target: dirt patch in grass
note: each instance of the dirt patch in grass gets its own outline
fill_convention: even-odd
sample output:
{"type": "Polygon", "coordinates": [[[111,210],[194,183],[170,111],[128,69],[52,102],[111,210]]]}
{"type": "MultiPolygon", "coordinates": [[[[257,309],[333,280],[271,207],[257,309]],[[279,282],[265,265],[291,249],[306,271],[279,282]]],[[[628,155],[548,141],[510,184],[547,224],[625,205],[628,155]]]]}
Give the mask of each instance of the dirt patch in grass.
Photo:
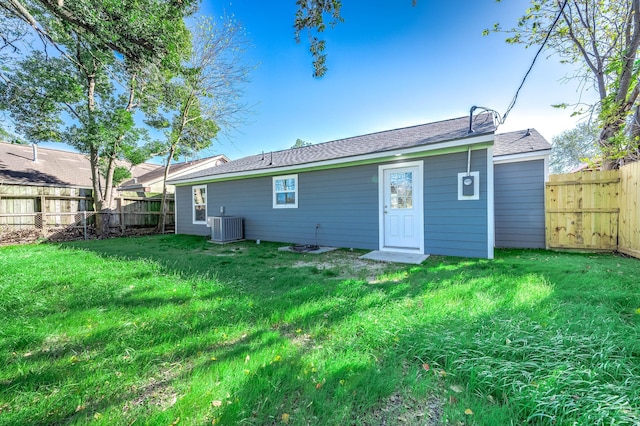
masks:
{"type": "MultiPolygon", "coordinates": [[[[219,245],[213,245],[204,252],[205,255],[220,257],[230,257],[239,255],[246,254],[248,248],[244,247],[238,247],[219,245]]],[[[203,253],[199,250],[192,250],[192,253],[200,254],[203,253]]]]}
{"type": "Polygon", "coordinates": [[[156,377],[152,377],[145,383],[132,389],[133,398],[125,403],[123,408],[123,412],[127,412],[145,406],[163,411],[171,407],[177,402],[178,394],[172,384],[173,380],[182,375],[185,369],[189,369],[192,367],[179,364],[171,364],[166,366],[156,377]]]}
{"type": "Polygon", "coordinates": [[[313,338],[310,334],[303,333],[301,329],[295,329],[288,325],[279,325],[272,328],[278,331],[282,336],[286,338],[295,346],[305,349],[316,349],[315,342],[313,338]]]}
{"type": "Polygon", "coordinates": [[[382,405],[372,412],[365,424],[370,425],[418,425],[433,426],[441,424],[442,410],[442,402],[435,397],[430,397],[426,399],[418,399],[396,392],[383,401],[382,405]]]}
{"type": "Polygon", "coordinates": [[[52,334],[46,337],[43,342],[41,350],[43,353],[47,353],[51,356],[56,356],[65,352],[67,344],[72,340],[64,333],[60,334],[52,334]]]}
{"type": "Polygon", "coordinates": [[[309,267],[314,267],[321,271],[334,272],[336,277],[341,278],[357,277],[365,279],[371,283],[376,282],[378,276],[390,270],[395,269],[394,265],[387,263],[367,260],[358,258],[363,253],[341,250],[318,255],[305,254],[303,258],[293,263],[292,266],[296,268],[309,267]]]}

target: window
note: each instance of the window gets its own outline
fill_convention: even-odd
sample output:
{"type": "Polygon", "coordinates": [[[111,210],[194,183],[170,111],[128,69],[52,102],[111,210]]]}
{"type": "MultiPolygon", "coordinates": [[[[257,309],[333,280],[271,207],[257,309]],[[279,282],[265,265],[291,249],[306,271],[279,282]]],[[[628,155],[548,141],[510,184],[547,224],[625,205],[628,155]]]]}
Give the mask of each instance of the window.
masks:
{"type": "Polygon", "coordinates": [[[192,189],[193,213],[193,224],[206,224],[207,214],[207,188],[205,184],[200,186],[193,186],[192,189]]]}
{"type": "Polygon", "coordinates": [[[298,208],[298,184],[297,186],[298,175],[289,175],[283,176],[273,177],[273,208],[298,208]]]}
{"type": "Polygon", "coordinates": [[[413,184],[412,180],[413,176],[413,172],[394,172],[389,174],[390,194],[390,209],[413,209],[413,184]]]}

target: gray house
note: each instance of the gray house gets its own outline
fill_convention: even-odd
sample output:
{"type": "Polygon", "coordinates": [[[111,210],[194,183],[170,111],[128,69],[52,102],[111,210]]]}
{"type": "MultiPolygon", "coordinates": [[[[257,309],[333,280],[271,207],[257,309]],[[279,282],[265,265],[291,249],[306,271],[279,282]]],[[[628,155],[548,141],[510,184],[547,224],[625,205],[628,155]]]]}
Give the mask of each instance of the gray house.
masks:
{"type": "Polygon", "coordinates": [[[244,221],[244,237],[248,239],[304,244],[317,244],[342,247],[411,253],[493,258],[494,247],[544,247],[544,186],[550,145],[534,130],[495,135],[496,128],[491,114],[464,117],[349,138],[292,149],[249,156],[175,179],[169,182],[176,186],[176,233],[208,235],[207,217],[221,215],[242,217],[244,221]]]}

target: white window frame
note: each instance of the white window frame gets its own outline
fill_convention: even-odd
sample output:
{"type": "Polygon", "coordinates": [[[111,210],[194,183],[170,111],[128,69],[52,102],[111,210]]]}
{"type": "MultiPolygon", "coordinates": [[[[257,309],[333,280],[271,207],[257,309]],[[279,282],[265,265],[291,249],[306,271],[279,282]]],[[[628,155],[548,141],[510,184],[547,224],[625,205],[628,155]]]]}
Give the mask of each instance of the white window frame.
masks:
{"type": "Polygon", "coordinates": [[[196,185],[192,187],[191,191],[192,211],[192,224],[206,224],[208,206],[207,205],[207,185],[196,185]],[[194,194],[196,190],[204,189],[204,204],[196,204],[194,194]],[[205,217],[203,221],[196,220],[196,207],[204,205],[205,209],[205,217]]]}
{"type": "Polygon", "coordinates": [[[274,176],[272,179],[272,193],[273,207],[274,209],[289,208],[298,208],[298,174],[291,174],[289,175],[274,176]],[[294,191],[276,191],[276,182],[279,180],[292,179],[292,177],[295,181],[295,186],[294,191]],[[283,192],[294,192],[295,199],[295,203],[291,204],[277,204],[277,194],[283,192]]]}

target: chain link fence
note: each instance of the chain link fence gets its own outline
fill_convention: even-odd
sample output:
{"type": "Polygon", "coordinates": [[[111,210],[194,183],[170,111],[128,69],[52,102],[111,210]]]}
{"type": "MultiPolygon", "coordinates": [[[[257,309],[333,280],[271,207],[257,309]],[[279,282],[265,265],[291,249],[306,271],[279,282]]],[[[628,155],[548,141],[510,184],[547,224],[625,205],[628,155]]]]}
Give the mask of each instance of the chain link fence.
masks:
{"type": "MultiPolygon", "coordinates": [[[[159,212],[130,212],[98,213],[91,211],[81,211],[69,213],[60,212],[42,213],[0,213],[0,245],[27,243],[41,241],[64,241],[93,239],[97,237],[95,225],[97,215],[103,215],[103,219],[109,220],[109,235],[101,235],[101,237],[139,235],[158,233],[157,226],[161,216],[159,212]]],[[[167,212],[164,233],[173,232],[174,226],[174,217],[173,212],[167,212]]]]}

